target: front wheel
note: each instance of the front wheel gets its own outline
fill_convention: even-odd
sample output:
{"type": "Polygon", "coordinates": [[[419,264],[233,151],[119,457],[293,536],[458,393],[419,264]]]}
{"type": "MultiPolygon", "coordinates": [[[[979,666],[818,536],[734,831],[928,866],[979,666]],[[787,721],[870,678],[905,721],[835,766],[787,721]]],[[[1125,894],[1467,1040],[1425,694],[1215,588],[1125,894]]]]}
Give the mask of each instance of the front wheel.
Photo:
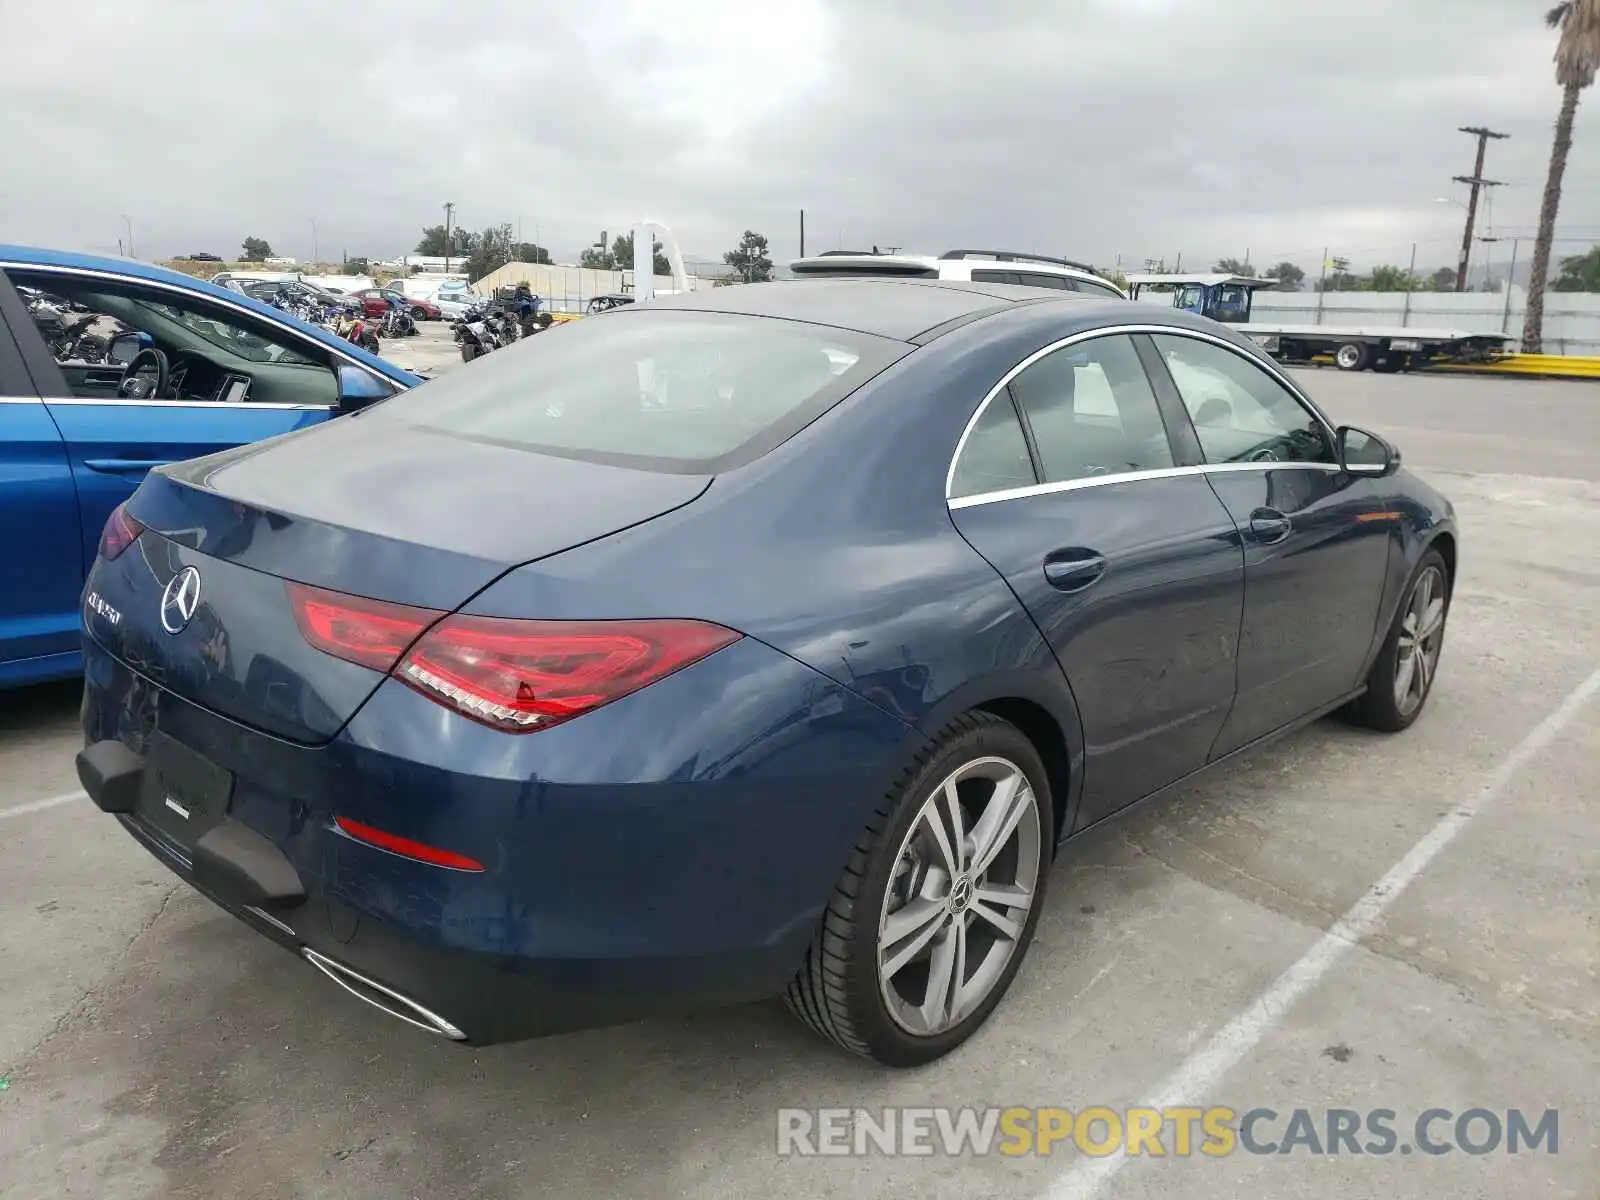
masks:
{"type": "Polygon", "coordinates": [[[361,344],[362,348],[373,354],[378,354],[380,349],[380,342],[378,336],[369,332],[364,334],[361,340],[361,344]]]}
{"type": "Polygon", "coordinates": [[[829,901],[821,926],[784,998],[800,1020],[848,1051],[896,1068],[921,1065],[948,1054],[976,1031],[1000,1002],[1021,965],[1041,911],[1054,837],[1049,783],[1033,744],[1016,727],[986,713],[969,713],[946,727],[904,772],[873,813],[829,901]]]}
{"type": "Polygon", "coordinates": [[[1427,550],[1417,566],[1384,643],[1370,671],[1366,691],[1346,708],[1347,715],[1359,724],[1385,732],[1403,731],[1417,720],[1430,694],[1439,663],[1450,599],[1450,582],[1445,562],[1438,550],[1427,550]]]}

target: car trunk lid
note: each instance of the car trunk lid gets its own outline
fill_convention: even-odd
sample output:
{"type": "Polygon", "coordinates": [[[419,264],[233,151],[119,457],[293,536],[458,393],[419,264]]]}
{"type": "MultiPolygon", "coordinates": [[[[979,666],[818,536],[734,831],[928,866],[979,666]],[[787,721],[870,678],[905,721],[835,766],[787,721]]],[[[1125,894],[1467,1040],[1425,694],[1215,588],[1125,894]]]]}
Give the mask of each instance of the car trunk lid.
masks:
{"type": "Polygon", "coordinates": [[[630,527],[693,501],[710,484],[707,476],[643,471],[495,446],[405,426],[372,424],[350,417],[304,435],[294,434],[161,469],[148,477],[127,508],[146,531],[118,559],[97,564],[89,592],[118,619],[86,609],[88,633],[119,657],[176,694],[250,726],[304,743],[330,740],[383,678],[378,671],[331,657],[308,644],[294,618],[289,582],[445,613],[453,611],[507,570],[630,527]],[[191,570],[199,579],[191,613],[164,611],[187,603],[179,577],[191,570]]]}

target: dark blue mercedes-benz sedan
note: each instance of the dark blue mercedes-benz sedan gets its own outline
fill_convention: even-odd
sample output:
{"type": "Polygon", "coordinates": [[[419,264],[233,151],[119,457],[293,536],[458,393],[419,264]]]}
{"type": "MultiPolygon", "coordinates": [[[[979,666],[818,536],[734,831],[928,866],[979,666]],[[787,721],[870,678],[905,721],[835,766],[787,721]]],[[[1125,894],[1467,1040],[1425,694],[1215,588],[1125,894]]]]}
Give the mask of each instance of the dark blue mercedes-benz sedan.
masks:
{"type": "Polygon", "coordinates": [[[901,1067],[944,1055],[989,1018],[1021,964],[1062,842],[1142,799],[1335,708],[1386,731],[1415,721],[1435,679],[1458,551],[1453,511],[1379,435],[1333,424],[1266,356],[1225,327],[1167,308],[996,284],[858,278],[804,280],[715,290],[620,307],[319,427],[153,471],[107,525],[83,599],[86,675],[80,776],[94,801],[193,886],[372,1005],[446,1037],[482,1044],[783,993],[798,1016],[846,1049],[901,1067]]]}

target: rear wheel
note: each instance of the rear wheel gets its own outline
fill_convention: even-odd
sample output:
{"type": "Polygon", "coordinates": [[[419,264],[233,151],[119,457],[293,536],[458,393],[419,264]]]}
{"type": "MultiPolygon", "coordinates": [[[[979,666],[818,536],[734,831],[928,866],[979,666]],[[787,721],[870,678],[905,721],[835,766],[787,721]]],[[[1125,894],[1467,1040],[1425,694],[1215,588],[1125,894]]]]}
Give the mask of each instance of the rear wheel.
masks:
{"type": "Polygon", "coordinates": [[[1359,371],[1366,367],[1370,356],[1368,347],[1364,343],[1354,342],[1340,345],[1335,352],[1334,359],[1336,367],[1343,371],[1359,371]]]}
{"type": "Polygon", "coordinates": [[[846,1050],[891,1066],[910,1067],[933,1061],[957,1047],[981,1026],[1009,988],[1030,943],[1042,904],[1054,835],[1049,785],[1041,760],[1029,740],[1012,725],[988,714],[971,713],[948,725],[905,771],[875,811],[831,896],[820,930],[785,997],[799,1019],[846,1050]]]}
{"type": "Polygon", "coordinates": [[[427,311],[420,307],[413,307],[411,310],[411,315],[414,321],[421,322],[427,319],[427,311]]]}
{"type": "Polygon", "coordinates": [[[1366,692],[1347,707],[1346,713],[1358,723],[1385,732],[1397,732],[1408,728],[1418,718],[1430,694],[1440,658],[1450,598],[1450,583],[1444,559],[1437,550],[1428,550],[1419,562],[1382,648],[1368,675],[1366,692]]]}

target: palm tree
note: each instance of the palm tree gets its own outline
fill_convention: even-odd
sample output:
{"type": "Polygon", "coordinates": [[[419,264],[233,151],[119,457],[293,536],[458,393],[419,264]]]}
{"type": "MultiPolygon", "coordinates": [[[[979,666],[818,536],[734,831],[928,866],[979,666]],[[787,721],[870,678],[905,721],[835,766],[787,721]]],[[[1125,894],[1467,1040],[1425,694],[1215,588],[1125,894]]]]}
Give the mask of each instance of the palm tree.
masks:
{"type": "Polygon", "coordinates": [[[1544,298],[1549,271],[1555,221],[1559,207],[1563,177],[1572,140],[1572,130],[1580,92],[1592,84],[1600,67],[1600,0],[1564,0],[1546,13],[1546,25],[1561,32],[1554,57],[1556,79],[1563,89],[1563,99],[1557,122],[1542,203],[1530,279],[1522,343],[1523,353],[1541,354],[1544,298]]]}

